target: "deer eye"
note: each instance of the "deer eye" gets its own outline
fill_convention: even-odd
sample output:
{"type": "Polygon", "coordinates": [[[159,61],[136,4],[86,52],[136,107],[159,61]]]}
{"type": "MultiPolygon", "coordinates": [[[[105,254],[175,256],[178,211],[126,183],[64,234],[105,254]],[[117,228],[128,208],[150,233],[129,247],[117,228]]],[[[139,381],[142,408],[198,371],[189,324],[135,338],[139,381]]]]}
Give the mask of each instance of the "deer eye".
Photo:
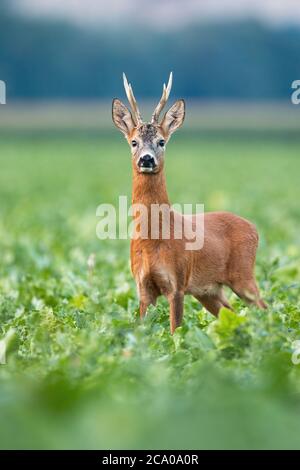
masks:
{"type": "Polygon", "coordinates": [[[165,143],[165,142],[162,138],[158,143],[160,147],[164,147],[165,143]]]}
{"type": "Polygon", "coordinates": [[[132,140],[131,143],[132,147],[136,147],[137,145],[137,141],[136,140],[132,140]]]}

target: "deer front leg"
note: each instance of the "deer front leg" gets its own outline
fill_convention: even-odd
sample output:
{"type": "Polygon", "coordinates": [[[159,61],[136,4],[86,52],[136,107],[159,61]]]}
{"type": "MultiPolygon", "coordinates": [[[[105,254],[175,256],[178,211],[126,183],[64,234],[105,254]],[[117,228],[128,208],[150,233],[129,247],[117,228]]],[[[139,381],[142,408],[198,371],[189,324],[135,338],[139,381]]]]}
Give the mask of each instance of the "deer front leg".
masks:
{"type": "Polygon", "coordinates": [[[140,300],[139,307],[140,314],[140,318],[143,319],[147,311],[147,308],[151,305],[156,305],[156,301],[158,296],[158,294],[155,289],[149,286],[141,285],[139,285],[138,288],[140,300]]]}
{"type": "Polygon", "coordinates": [[[176,328],[180,326],[182,321],[183,313],[183,306],[184,294],[180,292],[176,292],[168,296],[169,303],[170,307],[170,328],[171,334],[173,334],[176,328]]]}
{"type": "Polygon", "coordinates": [[[147,309],[151,304],[154,305],[156,304],[155,300],[151,300],[147,298],[148,299],[140,299],[139,309],[140,313],[140,317],[142,320],[145,316],[147,311],[147,309]]]}

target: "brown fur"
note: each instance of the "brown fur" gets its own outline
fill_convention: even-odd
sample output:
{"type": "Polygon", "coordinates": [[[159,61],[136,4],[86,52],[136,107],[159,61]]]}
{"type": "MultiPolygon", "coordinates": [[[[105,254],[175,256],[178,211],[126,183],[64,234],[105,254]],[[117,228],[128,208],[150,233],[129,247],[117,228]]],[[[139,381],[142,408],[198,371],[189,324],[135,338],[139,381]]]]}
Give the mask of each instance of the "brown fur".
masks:
{"type": "MultiPolygon", "coordinates": [[[[164,173],[164,152],[156,143],[163,137],[167,142],[171,134],[182,124],[184,117],[184,100],[177,101],[165,115],[160,124],[143,124],[136,126],[131,118],[130,112],[124,117],[124,105],[118,100],[113,101],[113,121],[125,135],[130,145],[133,139],[139,142],[139,146],[132,148],[133,184],[132,202],[142,204],[148,207],[148,214],[143,216],[148,218],[148,239],[139,238],[131,240],[131,269],[136,282],[140,300],[140,316],[144,316],[150,303],[155,305],[158,296],[163,295],[168,299],[170,307],[170,329],[172,334],[181,323],[183,315],[183,299],[185,294],[191,294],[212,314],[217,315],[222,307],[231,308],[223,292],[223,286],[228,286],[242,299],[261,308],[267,308],[260,296],[254,275],[255,260],[258,241],[258,236],[255,226],[248,221],[229,212],[213,212],[204,214],[204,247],[197,250],[185,250],[186,238],[175,239],[172,230],[175,218],[183,223],[183,217],[193,227],[197,216],[185,216],[175,212],[170,205],[167,192],[164,173]],[[150,239],[151,228],[150,209],[152,204],[167,204],[171,215],[171,239],[162,239],[162,222],[160,221],[158,239],[150,239]],[[157,160],[157,166],[151,174],[142,174],[136,162],[146,149],[154,153],[157,160]],[[120,119],[124,121],[120,125],[120,119]]],[[[141,220],[140,215],[136,219],[135,231],[141,220]]]]}
{"type": "MultiPolygon", "coordinates": [[[[217,315],[221,307],[231,308],[223,293],[223,285],[230,287],[239,297],[261,308],[265,308],[265,304],[261,298],[254,277],[254,268],[258,237],[255,226],[246,220],[228,212],[213,212],[204,214],[204,247],[199,250],[185,250],[185,239],[177,240],[173,238],[169,240],[133,239],[131,243],[131,264],[133,275],[136,281],[140,298],[140,313],[143,318],[150,303],[155,305],[158,295],[166,296],[170,304],[170,324],[172,333],[181,323],[183,312],[183,295],[192,294],[212,314],[217,315]]],[[[165,203],[169,204],[163,172],[153,175],[143,175],[138,173],[134,167],[133,174],[133,202],[142,203],[149,207],[153,203],[165,203]]],[[[148,228],[150,232],[150,217],[148,228]]],[[[179,213],[175,216],[183,217],[179,213]]]]}

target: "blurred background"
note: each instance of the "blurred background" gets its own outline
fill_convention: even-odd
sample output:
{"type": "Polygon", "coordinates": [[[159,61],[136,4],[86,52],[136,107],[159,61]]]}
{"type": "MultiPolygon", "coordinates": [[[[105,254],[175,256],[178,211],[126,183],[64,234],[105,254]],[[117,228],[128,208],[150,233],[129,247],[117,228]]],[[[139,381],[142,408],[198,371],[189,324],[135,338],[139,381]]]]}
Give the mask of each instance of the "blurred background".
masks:
{"type": "Polygon", "coordinates": [[[0,14],[0,63],[1,79],[7,82],[8,103],[20,100],[91,100],[108,99],[122,93],[121,75],[124,70],[130,78],[140,99],[157,97],[161,89],[162,81],[167,79],[170,70],[174,70],[175,80],[174,93],[191,99],[215,101],[220,100],[258,101],[267,100],[289,102],[291,82],[299,76],[300,10],[297,0],[261,2],[257,0],[222,0],[204,1],[188,0],[183,4],[178,0],[166,1],[126,0],[107,2],[92,0],[85,1],[69,0],[63,3],[55,0],[36,1],[32,0],[2,0],[0,14]]]}
{"type": "Polygon", "coordinates": [[[9,101],[20,99],[108,99],[120,93],[120,76],[124,70],[135,85],[137,95],[143,98],[156,97],[161,89],[162,81],[167,79],[170,70],[174,70],[175,80],[174,93],[190,98],[213,100],[278,100],[289,101],[291,82],[299,76],[300,8],[297,0],[280,1],[270,0],[263,2],[256,0],[207,0],[201,1],[187,0],[184,4],[177,0],[166,1],[126,0],[108,2],[89,0],[83,2],[72,0],[63,3],[51,0],[3,0],[1,4],[0,42],[1,46],[0,59],[1,79],[7,81],[9,101]]]}
{"type": "Polygon", "coordinates": [[[207,127],[229,126],[232,120],[240,127],[246,119],[246,125],[259,126],[269,120],[269,126],[279,121],[285,126],[296,126],[294,117],[296,110],[290,106],[291,84],[299,75],[300,9],[297,0],[280,1],[226,0],[202,1],[188,0],[183,4],[177,0],[152,2],[132,0],[106,2],[91,0],[83,2],[72,0],[64,3],[48,0],[41,2],[33,0],[2,0],[0,8],[0,79],[6,81],[8,106],[1,109],[0,125],[41,126],[74,125],[80,127],[110,126],[110,112],[106,112],[108,108],[99,106],[100,102],[109,101],[112,97],[124,95],[121,81],[122,71],[126,72],[140,101],[148,100],[153,106],[170,71],[174,71],[173,97],[183,97],[188,100],[190,123],[207,127]],[[11,114],[13,105],[22,104],[15,116],[11,114]],[[199,100],[203,106],[201,113],[194,109],[199,100]],[[24,104],[32,114],[24,116],[24,104]],[[69,104],[81,103],[81,110],[69,104]],[[274,106],[279,103],[283,106],[280,111],[274,106]],[[224,103],[233,105],[225,110],[224,103]]]}
{"type": "MultiPolygon", "coordinates": [[[[88,127],[111,127],[109,105],[101,106],[115,96],[124,96],[121,77],[124,70],[133,84],[137,97],[153,106],[170,71],[174,71],[173,97],[183,97],[188,100],[188,123],[192,126],[220,127],[261,126],[298,127],[297,110],[290,106],[291,84],[300,74],[299,54],[300,32],[300,10],[297,1],[220,0],[206,1],[187,0],[184,5],[178,0],[152,2],[132,0],[106,2],[93,0],[82,2],[75,0],[63,2],[47,0],[40,2],[33,0],[2,0],[0,8],[0,79],[7,83],[7,107],[1,108],[0,127],[88,127]],[[201,111],[195,106],[201,101],[201,111]],[[230,103],[230,109],[223,106],[230,103]]],[[[151,111],[146,105],[145,115],[151,111]]]]}
{"type": "Polygon", "coordinates": [[[291,104],[292,82],[300,78],[300,0],[118,0],[0,0],[0,79],[7,83],[7,105],[0,105],[0,341],[7,351],[7,363],[0,366],[0,423],[0,448],[300,448],[300,366],[292,363],[293,341],[300,339],[300,106],[291,104]],[[96,239],[96,208],[101,202],[117,204],[119,195],[131,194],[131,174],[129,149],[111,122],[111,99],[117,96],[126,102],[122,81],[123,70],[132,84],[144,118],[149,118],[171,70],[175,73],[170,101],[180,97],[186,99],[187,115],[183,128],[171,138],[166,157],[167,183],[171,201],[179,203],[204,203],[206,210],[230,210],[256,223],[261,238],[256,271],[262,295],[271,307],[264,313],[249,308],[228,291],[235,313],[225,311],[217,321],[194,300],[186,297],[184,323],[172,338],[169,334],[168,309],[164,300],[150,312],[144,325],[138,322],[138,301],[129,266],[129,241],[96,239]]]}

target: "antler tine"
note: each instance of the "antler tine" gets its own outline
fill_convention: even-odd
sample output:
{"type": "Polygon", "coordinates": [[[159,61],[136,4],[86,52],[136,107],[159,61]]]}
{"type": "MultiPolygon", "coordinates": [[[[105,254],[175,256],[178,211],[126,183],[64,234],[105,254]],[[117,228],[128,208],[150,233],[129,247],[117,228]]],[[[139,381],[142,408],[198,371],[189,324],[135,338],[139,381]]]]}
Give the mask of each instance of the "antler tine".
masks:
{"type": "Polygon", "coordinates": [[[173,75],[172,71],[169,76],[169,77],[167,88],[164,82],[163,88],[163,92],[160,100],[158,104],[153,113],[151,122],[154,123],[154,122],[158,122],[159,116],[167,101],[169,97],[172,86],[173,75]]]}
{"type": "Polygon", "coordinates": [[[142,119],[138,108],[136,100],[134,96],[131,84],[128,83],[125,73],[123,73],[123,78],[124,86],[127,97],[128,100],[132,109],[133,115],[134,120],[136,125],[142,123],[142,119]]]}

